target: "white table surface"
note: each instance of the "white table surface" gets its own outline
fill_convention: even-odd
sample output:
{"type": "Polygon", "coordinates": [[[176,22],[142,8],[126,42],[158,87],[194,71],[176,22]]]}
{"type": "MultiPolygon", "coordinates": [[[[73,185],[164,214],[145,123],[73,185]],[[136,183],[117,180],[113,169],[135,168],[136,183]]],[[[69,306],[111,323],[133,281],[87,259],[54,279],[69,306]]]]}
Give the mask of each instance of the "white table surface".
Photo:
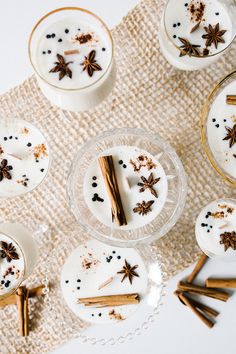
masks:
{"type": "MultiPolygon", "coordinates": [[[[164,305],[155,323],[148,329],[131,341],[113,346],[92,345],[78,340],[72,341],[57,349],[53,354],[75,354],[79,353],[86,354],[174,354],[236,354],[236,347],[234,337],[236,330],[236,295],[232,296],[226,304],[213,300],[203,300],[207,303],[221,312],[213,329],[209,330],[189,310],[179,303],[173,294],[177,281],[190,273],[190,268],[183,272],[168,282],[166,290],[167,294],[164,299],[164,305]]],[[[79,6],[87,8],[101,16],[110,27],[115,26],[130,9],[137,4],[139,0],[82,0],[78,1],[58,0],[49,1],[43,0],[9,0],[0,2],[0,40],[1,46],[0,65],[1,69],[0,94],[20,83],[32,73],[27,54],[27,38],[34,24],[44,13],[57,7],[68,6],[79,6]]],[[[203,280],[210,276],[236,276],[235,265],[218,263],[210,260],[198,278],[203,280]]],[[[98,337],[102,332],[102,327],[96,329],[98,337]]]]}

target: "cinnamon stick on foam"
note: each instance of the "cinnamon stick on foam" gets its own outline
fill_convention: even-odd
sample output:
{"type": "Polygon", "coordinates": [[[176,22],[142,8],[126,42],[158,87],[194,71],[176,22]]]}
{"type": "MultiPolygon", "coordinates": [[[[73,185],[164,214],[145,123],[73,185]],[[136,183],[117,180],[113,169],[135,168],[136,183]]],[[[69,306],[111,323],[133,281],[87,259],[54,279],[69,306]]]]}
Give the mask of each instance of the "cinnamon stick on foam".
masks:
{"type": "Polygon", "coordinates": [[[229,105],[236,105],[236,95],[227,95],[226,98],[226,103],[229,105]]]}
{"type": "Polygon", "coordinates": [[[222,279],[218,279],[210,278],[206,280],[206,287],[209,288],[236,288],[236,278],[222,279]]]}
{"type": "Polygon", "coordinates": [[[139,294],[135,293],[130,294],[112,295],[94,297],[82,298],[78,299],[78,303],[90,307],[100,307],[98,308],[105,307],[110,307],[127,305],[136,304],[140,302],[140,298],[139,294]]]}
{"type": "Polygon", "coordinates": [[[115,220],[118,225],[118,226],[127,225],[127,222],[125,214],[123,207],[121,198],[118,185],[113,161],[113,157],[111,155],[109,156],[103,156],[98,159],[100,167],[106,187],[109,198],[111,203],[112,221],[115,219],[115,220]]]}

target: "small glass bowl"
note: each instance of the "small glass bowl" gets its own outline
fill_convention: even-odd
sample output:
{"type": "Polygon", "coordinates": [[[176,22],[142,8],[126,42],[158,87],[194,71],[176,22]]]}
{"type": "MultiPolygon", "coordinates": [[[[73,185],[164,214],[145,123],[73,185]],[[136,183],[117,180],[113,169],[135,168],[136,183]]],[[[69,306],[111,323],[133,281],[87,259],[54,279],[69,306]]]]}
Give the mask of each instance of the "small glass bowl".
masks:
{"type": "Polygon", "coordinates": [[[201,136],[203,147],[208,159],[213,167],[216,171],[222,178],[226,182],[232,187],[236,189],[236,179],[225,171],[218,163],[213,155],[208,142],[207,131],[207,122],[209,113],[213,103],[216,98],[225,87],[232,82],[236,80],[236,70],[226,76],[217,84],[209,95],[205,103],[202,108],[200,119],[201,136]]]}
{"type": "Polygon", "coordinates": [[[187,191],[187,184],[185,172],[181,162],[174,149],[160,137],[156,134],[154,135],[143,130],[130,128],[123,128],[108,131],[87,142],[79,151],[73,161],[68,181],[67,189],[70,206],[77,220],[84,228],[87,233],[93,237],[101,241],[115,246],[126,247],[134,247],[141,243],[151,242],[160,238],[166,234],[175,224],[179,218],[183,210],[185,203],[187,191]],[[135,146],[152,154],[161,164],[167,176],[168,182],[168,192],[165,204],[159,215],[150,223],[142,227],[131,230],[124,230],[109,227],[103,224],[92,214],[85,201],[83,193],[83,184],[86,172],[91,162],[95,159],[105,150],[109,148],[122,145],[135,146]]]}

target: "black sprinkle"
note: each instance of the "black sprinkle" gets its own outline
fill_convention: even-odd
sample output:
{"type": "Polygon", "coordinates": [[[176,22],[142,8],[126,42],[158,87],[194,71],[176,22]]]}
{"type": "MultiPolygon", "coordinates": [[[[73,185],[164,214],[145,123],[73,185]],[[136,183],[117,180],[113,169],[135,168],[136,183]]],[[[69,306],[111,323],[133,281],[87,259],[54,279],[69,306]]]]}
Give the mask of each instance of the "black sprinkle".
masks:
{"type": "Polygon", "coordinates": [[[66,280],[65,283],[69,283],[69,280],[66,280]]]}
{"type": "Polygon", "coordinates": [[[226,122],[228,120],[225,119],[222,121],[226,122]]]}
{"type": "Polygon", "coordinates": [[[46,37],[46,38],[50,39],[48,38],[51,38],[51,35],[49,34],[47,34],[46,37]]]}
{"type": "Polygon", "coordinates": [[[7,137],[4,137],[5,142],[7,139],[7,137]]]}
{"type": "Polygon", "coordinates": [[[9,139],[12,139],[14,137],[10,136],[9,139]]]}
{"type": "Polygon", "coordinates": [[[98,316],[101,317],[102,315],[102,313],[99,313],[98,316]]]}
{"type": "Polygon", "coordinates": [[[95,183],[92,183],[92,187],[95,187],[93,188],[97,187],[97,183],[93,182],[95,183]]]}
{"type": "Polygon", "coordinates": [[[109,264],[110,260],[108,257],[107,258],[106,256],[106,260],[109,264]]]}
{"type": "Polygon", "coordinates": [[[114,254],[117,252],[115,251],[111,252],[114,254]]]}
{"type": "Polygon", "coordinates": [[[216,124],[215,127],[219,128],[219,124],[216,124]]]}
{"type": "Polygon", "coordinates": [[[103,199],[99,197],[96,199],[100,202],[104,202],[104,199],[103,199]]]}
{"type": "Polygon", "coordinates": [[[82,29],[78,28],[78,32],[79,31],[82,29]]]}
{"type": "Polygon", "coordinates": [[[13,271],[9,274],[14,275],[14,272],[13,271]]]}
{"type": "Polygon", "coordinates": [[[94,317],[94,314],[90,315],[94,317]]]}
{"type": "Polygon", "coordinates": [[[65,29],[65,33],[69,33],[69,29],[65,29]]]}
{"type": "Polygon", "coordinates": [[[59,40],[58,38],[58,42],[62,42],[62,41],[61,37],[59,40]]]}
{"type": "Polygon", "coordinates": [[[215,15],[218,16],[219,14],[219,12],[216,12],[215,15]]]}
{"type": "Polygon", "coordinates": [[[200,225],[203,227],[205,227],[205,224],[203,223],[200,225]]]}
{"type": "Polygon", "coordinates": [[[18,137],[15,137],[16,140],[18,140],[18,137]]]}
{"type": "Polygon", "coordinates": [[[5,286],[6,288],[9,287],[9,283],[5,283],[5,286]]]}
{"type": "Polygon", "coordinates": [[[125,164],[123,164],[123,168],[127,168],[127,165],[125,164]]]}
{"type": "Polygon", "coordinates": [[[39,170],[42,172],[44,172],[44,169],[39,170]]]}
{"type": "Polygon", "coordinates": [[[97,199],[98,195],[97,192],[96,194],[95,192],[94,197],[96,197],[97,199]]]}
{"type": "Polygon", "coordinates": [[[216,119],[214,118],[213,117],[212,122],[216,122],[216,119]]]}
{"type": "Polygon", "coordinates": [[[39,163],[39,160],[36,160],[36,163],[39,163]]]}
{"type": "Polygon", "coordinates": [[[22,177],[26,177],[26,175],[22,175],[22,177]]]}
{"type": "Polygon", "coordinates": [[[80,287],[77,287],[77,290],[80,290],[80,287]]]}
{"type": "Polygon", "coordinates": [[[93,203],[94,202],[98,199],[94,197],[92,199],[93,203]]]}
{"type": "Polygon", "coordinates": [[[95,176],[93,176],[92,179],[95,180],[98,178],[95,176]]]}
{"type": "Polygon", "coordinates": [[[206,215],[205,218],[209,218],[209,215],[206,215]]]}
{"type": "Polygon", "coordinates": [[[117,259],[121,259],[121,256],[117,256],[117,259]]]}
{"type": "Polygon", "coordinates": [[[206,215],[209,215],[210,217],[211,213],[210,211],[206,213],[208,214],[206,215]]]}
{"type": "Polygon", "coordinates": [[[173,34],[173,38],[176,38],[178,36],[174,35],[173,34]]]}
{"type": "Polygon", "coordinates": [[[14,168],[12,166],[8,166],[8,170],[12,170],[14,168]]]}
{"type": "Polygon", "coordinates": [[[44,51],[41,53],[44,55],[47,53],[44,51]]]}
{"type": "Polygon", "coordinates": [[[26,178],[26,181],[29,181],[29,178],[26,178]]]}
{"type": "Polygon", "coordinates": [[[119,160],[119,164],[122,165],[123,164],[123,160],[119,160]]]}
{"type": "Polygon", "coordinates": [[[2,286],[5,282],[3,279],[1,282],[2,286]]]}
{"type": "Polygon", "coordinates": [[[51,37],[54,38],[55,38],[56,35],[54,34],[56,33],[52,33],[51,37]]]}
{"type": "Polygon", "coordinates": [[[32,145],[30,142],[26,145],[29,147],[33,146],[32,145]]]}
{"type": "Polygon", "coordinates": [[[177,23],[178,26],[181,26],[181,23],[177,23]]]}
{"type": "Polygon", "coordinates": [[[208,234],[210,231],[211,230],[207,230],[208,234]]]}
{"type": "Polygon", "coordinates": [[[188,3],[184,3],[186,4],[183,6],[187,7],[188,5],[188,3]]]}
{"type": "Polygon", "coordinates": [[[110,260],[114,257],[110,256],[110,258],[109,256],[110,260]]]}
{"type": "Polygon", "coordinates": [[[48,54],[51,54],[51,50],[48,50],[48,54]]]}
{"type": "Polygon", "coordinates": [[[81,279],[77,279],[77,282],[81,282],[81,279]]]}
{"type": "Polygon", "coordinates": [[[174,29],[177,25],[175,24],[173,24],[174,29]]]}
{"type": "Polygon", "coordinates": [[[210,228],[212,229],[213,227],[211,224],[210,228]]]}
{"type": "Polygon", "coordinates": [[[102,51],[106,51],[106,47],[105,49],[103,46],[102,51]]]}

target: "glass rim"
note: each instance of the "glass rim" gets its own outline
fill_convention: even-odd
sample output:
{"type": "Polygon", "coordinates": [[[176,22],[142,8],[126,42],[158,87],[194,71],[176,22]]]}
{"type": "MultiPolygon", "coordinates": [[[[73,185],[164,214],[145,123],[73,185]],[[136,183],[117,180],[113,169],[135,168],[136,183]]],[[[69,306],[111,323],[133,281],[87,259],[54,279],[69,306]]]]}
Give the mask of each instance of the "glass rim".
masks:
{"type": "MultiPolygon", "coordinates": [[[[191,57],[200,59],[211,58],[216,56],[219,54],[221,54],[230,47],[232,43],[236,37],[236,33],[235,33],[232,38],[230,42],[225,48],[220,51],[216,52],[217,53],[206,55],[200,55],[198,56],[194,54],[188,55],[190,54],[185,54],[189,57],[191,57]]],[[[166,34],[171,43],[175,48],[181,52],[181,48],[177,45],[175,43],[170,36],[167,29],[166,22],[166,11],[169,4],[171,0],[168,0],[165,6],[164,15],[163,17],[164,27],[166,34]]]]}
{"type": "MultiPolygon", "coordinates": [[[[24,268],[23,273],[20,279],[18,284],[14,287],[7,293],[2,295],[0,295],[0,300],[7,298],[13,294],[14,294],[24,281],[25,280],[26,270],[26,261],[24,253],[22,249],[22,248],[19,243],[15,238],[15,237],[0,230],[0,234],[1,234],[9,238],[14,241],[14,242],[18,247],[20,250],[23,257],[24,263],[24,268]]],[[[1,227],[1,224],[5,224],[3,223],[0,224],[1,227]]]]}
{"type": "Polygon", "coordinates": [[[39,76],[39,78],[52,87],[56,88],[56,89],[68,92],[73,91],[71,92],[82,91],[91,87],[98,83],[101,79],[103,79],[106,74],[110,69],[111,68],[114,57],[114,41],[112,36],[111,31],[103,20],[98,16],[92,12],[86,9],[78,7],[74,7],[73,6],[69,7],[63,7],[55,9],[47,13],[40,18],[34,26],[30,34],[28,42],[28,54],[30,61],[35,73],[39,76]],[[37,69],[33,62],[31,50],[31,46],[33,37],[35,32],[41,23],[46,19],[52,15],[59,12],[63,11],[67,11],[68,10],[74,10],[83,12],[88,14],[97,19],[104,27],[110,39],[112,48],[110,61],[108,66],[107,68],[101,76],[94,82],[88,85],[78,88],[63,88],[59,86],[53,84],[43,77],[37,69]]]}
{"type": "Polygon", "coordinates": [[[236,70],[234,70],[228,74],[215,85],[213,89],[208,96],[201,110],[200,115],[200,123],[201,139],[203,147],[208,159],[212,166],[215,170],[222,178],[223,180],[229,184],[234,188],[236,188],[236,178],[232,177],[225,172],[224,171],[217,163],[209,147],[208,146],[208,140],[206,136],[206,122],[208,117],[210,104],[213,97],[216,93],[228,79],[236,75],[236,70]]]}

